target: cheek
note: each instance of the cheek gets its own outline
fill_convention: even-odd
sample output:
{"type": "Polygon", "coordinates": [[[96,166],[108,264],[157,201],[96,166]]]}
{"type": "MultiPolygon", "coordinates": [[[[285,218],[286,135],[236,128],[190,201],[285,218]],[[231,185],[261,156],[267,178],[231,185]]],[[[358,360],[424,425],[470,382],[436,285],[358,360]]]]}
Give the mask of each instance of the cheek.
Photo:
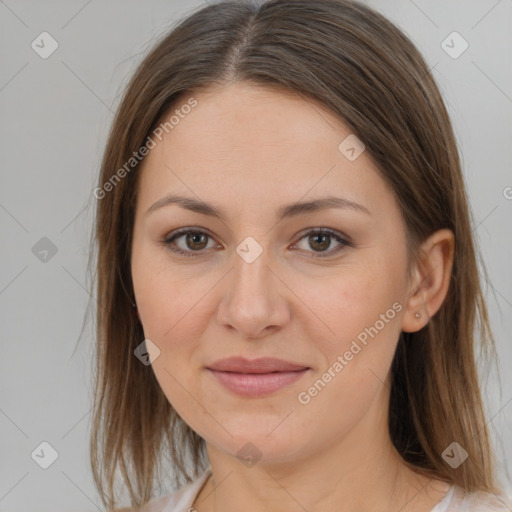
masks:
{"type": "Polygon", "coordinates": [[[382,328],[382,321],[387,325],[394,323],[398,324],[397,320],[399,305],[392,306],[401,300],[403,289],[401,271],[393,265],[387,265],[382,260],[340,269],[327,279],[308,283],[307,304],[326,328],[322,337],[329,352],[341,350],[367,328],[378,322],[377,327],[381,330],[387,330],[382,328]]]}
{"type": "Polygon", "coordinates": [[[309,336],[314,342],[315,350],[323,354],[323,366],[318,368],[313,380],[302,389],[305,393],[303,403],[309,400],[317,404],[313,407],[329,407],[329,402],[333,400],[347,410],[352,410],[357,417],[357,410],[363,411],[373,399],[374,395],[385,380],[391,364],[400,333],[402,312],[404,308],[402,294],[405,281],[405,272],[400,255],[393,257],[368,260],[363,265],[346,268],[332,276],[327,287],[325,283],[312,290],[309,303],[327,327],[321,336],[310,331],[309,336]]]}
{"type": "Polygon", "coordinates": [[[146,247],[137,247],[132,256],[132,279],[139,312],[146,336],[164,345],[169,345],[173,340],[186,339],[189,343],[198,338],[194,334],[200,327],[201,319],[204,315],[204,299],[219,279],[207,272],[198,272],[199,267],[194,265],[169,266],[169,259],[165,250],[146,247]]]}
{"type": "Polygon", "coordinates": [[[384,383],[391,365],[400,331],[400,320],[403,307],[399,300],[398,290],[389,274],[384,273],[382,267],[376,266],[372,271],[369,266],[365,272],[353,272],[337,281],[333,279],[329,292],[317,293],[315,298],[320,316],[334,333],[315,338],[315,349],[322,353],[324,363],[301,388],[296,397],[301,418],[322,418],[322,431],[326,437],[343,435],[350,431],[370,409],[379,393],[383,391],[384,383]]]}

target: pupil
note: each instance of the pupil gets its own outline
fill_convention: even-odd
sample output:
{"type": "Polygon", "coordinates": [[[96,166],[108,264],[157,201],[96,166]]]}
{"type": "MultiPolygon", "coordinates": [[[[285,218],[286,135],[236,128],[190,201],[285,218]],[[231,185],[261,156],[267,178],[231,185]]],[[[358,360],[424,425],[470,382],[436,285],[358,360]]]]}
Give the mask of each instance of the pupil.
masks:
{"type": "Polygon", "coordinates": [[[320,242],[321,248],[321,249],[325,249],[328,248],[329,244],[329,239],[330,235],[329,235],[315,234],[317,235],[312,235],[313,239],[319,238],[323,238],[324,239],[324,243],[320,242]]]}
{"type": "MultiPolygon", "coordinates": [[[[199,238],[203,237],[203,240],[206,236],[202,233],[196,233],[191,235],[189,234],[187,238],[187,241],[191,241],[192,245],[193,246],[197,243],[201,244],[201,242],[196,242],[196,237],[200,237],[199,238]]],[[[198,247],[190,247],[192,248],[196,248],[198,247]]],[[[200,247],[198,248],[203,248],[204,247],[200,247]]],[[[204,244],[204,239],[203,242],[204,244]]]]}

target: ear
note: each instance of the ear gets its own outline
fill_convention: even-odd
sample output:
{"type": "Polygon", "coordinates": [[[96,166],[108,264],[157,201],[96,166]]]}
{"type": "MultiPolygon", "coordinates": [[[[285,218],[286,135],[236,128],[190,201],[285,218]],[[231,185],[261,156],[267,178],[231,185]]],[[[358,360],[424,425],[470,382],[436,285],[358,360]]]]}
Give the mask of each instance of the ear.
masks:
{"type": "Polygon", "coordinates": [[[402,331],[407,332],[416,332],[425,326],[433,315],[439,310],[448,292],[453,262],[454,249],[455,245],[453,232],[447,228],[435,232],[422,244],[420,261],[413,270],[413,277],[410,283],[409,294],[405,304],[405,309],[402,319],[402,331]],[[421,314],[419,318],[415,315],[421,314]]]}

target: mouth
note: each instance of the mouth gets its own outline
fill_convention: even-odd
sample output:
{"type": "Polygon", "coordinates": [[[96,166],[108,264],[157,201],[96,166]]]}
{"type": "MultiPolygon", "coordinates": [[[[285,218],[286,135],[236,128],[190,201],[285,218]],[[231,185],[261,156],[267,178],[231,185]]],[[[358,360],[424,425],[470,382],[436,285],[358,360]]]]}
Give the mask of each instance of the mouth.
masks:
{"type": "Polygon", "coordinates": [[[238,395],[248,397],[256,397],[271,394],[295,382],[305,375],[311,368],[303,365],[273,358],[264,358],[249,360],[239,357],[220,360],[205,368],[224,388],[238,395]]]}

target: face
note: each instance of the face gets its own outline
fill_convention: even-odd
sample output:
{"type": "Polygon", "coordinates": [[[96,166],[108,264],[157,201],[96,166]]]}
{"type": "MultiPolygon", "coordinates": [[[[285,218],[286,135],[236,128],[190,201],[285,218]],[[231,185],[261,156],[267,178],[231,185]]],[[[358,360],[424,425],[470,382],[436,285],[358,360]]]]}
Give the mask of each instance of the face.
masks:
{"type": "Polygon", "coordinates": [[[286,461],[307,456],[339,443],[364,422],[366,436],[383,427],[377,420],[387,409],[386,381],[401,327],[401,319],[408,291],[405,229],[396,200],[366,151],[360,152],[351,138],[339,147],[352,131],[323,106],[290,93],[238,83],[193,94],[197,105],[165,134],[144,159],[139,178],[131,266],[136,301],[144,333],[161,351],[151,365],[164,394],[186,423],[216,449],[235,455],[248,441],[257,447],[259,456],[270,462],[286,461]],[[261,358],[276,358],[294,366],[276,366],[275,362],[252,367],[219,367],[218,360],[237,356],[252,361],[261,358]],[[220,213],[218,217],[189,203],[158,202],[170,194],[210,204],[220,213]],[[329,197],[340,200],[321,207],[283,209],[295,203],[315,202],[329,197]]]}

